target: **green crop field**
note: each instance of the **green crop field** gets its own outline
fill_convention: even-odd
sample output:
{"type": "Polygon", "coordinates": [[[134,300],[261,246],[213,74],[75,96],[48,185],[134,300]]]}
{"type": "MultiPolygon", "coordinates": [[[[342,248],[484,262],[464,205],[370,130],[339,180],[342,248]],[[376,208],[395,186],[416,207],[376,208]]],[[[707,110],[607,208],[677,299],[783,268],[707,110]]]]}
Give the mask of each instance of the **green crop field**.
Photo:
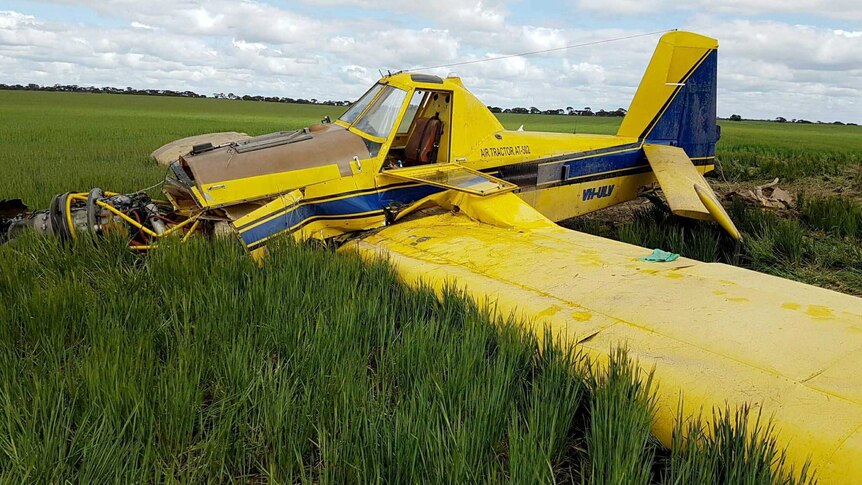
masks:
{"type": "MultiPolygon", "coordinates": [[[[432,292],[405,288],[385,264],[364,264],[355,257],[286,241],[276,244],[266,264],[258,268],[233,240],[197,241],[182,246],[169,244],[145,256],[131,254],[120,239],[66,245],[28,235],[0,248],[0,483],[235,482],[246,483],[485,482],[674,483],[806,483],[812,473],[787,467],[765,421],[752,429],[745,410],[716,410],[715,424],[681,424],[672,450],[664,449],[648,434],[654,411],[654,383],[619,350],[606,370],[595,371],[576,349],[549,348],[519,330],[517,322],[498,322],[452,291],[440,302],[432,292]]],[[[862,213],[859,206],[862,128],[724,121],[719,155],[724,161],[719,187],[761,183],[777,175],[805,195],[797,210],[771,213],[734,203],[729,206],[747,237],[744,245],[732,245],[712,225],[679,221],[658,209],[634,208],[626,218],[597,215],[570,222],[576,227],[709,260],[723,260],[853,292],[860,292],[862,213]]],[[[256,134],[297,128],[340,113],[338,108],[222,100],[0,91],[0,199],[22,197],[33,207],[45,206],[55,193],[99,186],[123,192],[149,187],[161,180],[165,170],[147,159],[150,151],[173,139],[204,132],[233,130],[256,134]]],[[[508,128],[611,133],[620,120],[523,115],[500,117],[508,128]]]]}

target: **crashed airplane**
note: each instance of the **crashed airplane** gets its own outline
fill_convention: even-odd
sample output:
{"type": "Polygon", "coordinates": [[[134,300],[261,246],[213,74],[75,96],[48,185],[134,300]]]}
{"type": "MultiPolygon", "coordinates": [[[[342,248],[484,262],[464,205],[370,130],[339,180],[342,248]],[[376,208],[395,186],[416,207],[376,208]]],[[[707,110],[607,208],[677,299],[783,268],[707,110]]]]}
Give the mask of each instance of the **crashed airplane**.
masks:
{"type": "Polygon", "coordinates": [[[664,263],[644,262],[646,249],[565,229],[553,223],[630,200],[659,187],[672,211],[680,216],[717,222],[733,239],[742,237],[702,175],[714,168],[718,127],[716,123],[717,40],[678,30],[662,37],[616,136],[562,134],[505,130],[493,114],[455,78],[403,72],[383,77],[338,119],[301,130],[215,142],[204,137],[177,142],[159,152],[169,154],[169,170],[163,186],[164,200],[152,200],[145,194],[116,194],[99,189],[56,195],[48,210],[31,212],[19,202],[7,202],[0,216],[0,231],[8,238],[27,228],[66,239],[115,231],[128,233],[132,250],[152,250],[166,237],[186,239],[195,235],[235,234],[253,255],[262,256],[269,241],[278,236],[339,241],[341,251],[354,251],[368,259],[388,258],[407,283],[429,285],[439,290],[452,283],[498,312],[519,316],[534,331],[577,344],[598,362],[605,362],[609,349],[624,344],[643,367],[656,369],[659,409],[653,432],[667,446],[675,420],[717,407],[751,405],[773,420],[780,444],[788,447],[790,461],[801,467],[809,458],[823,481],[853,483],[862,479],[862,380],[855,367],[862,362],[862,299],[734,267],[682,258],[664,263]]]}

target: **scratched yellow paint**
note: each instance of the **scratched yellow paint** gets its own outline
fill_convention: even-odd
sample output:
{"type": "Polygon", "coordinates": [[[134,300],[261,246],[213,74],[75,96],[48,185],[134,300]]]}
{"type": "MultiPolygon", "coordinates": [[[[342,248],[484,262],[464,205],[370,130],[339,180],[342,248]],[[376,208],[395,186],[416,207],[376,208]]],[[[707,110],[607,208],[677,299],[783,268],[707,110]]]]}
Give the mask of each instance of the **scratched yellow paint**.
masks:
{"type": "Polygon", "coordinates": [[[514,314],[541,338],[545,328],[564,341],[577,342],[601,366],[612,347],[625,345],[644,368],[654,368],[658,382],[659,407],[653,432],[668,446],[680,396],[684,396],[683,414],[694,415],[717,406],[750,404],[773,418],[780,446],[787,446],[791,463],[800,466],[810,457],[822,483],[862,483],[862,308],[859,298],[723,264],[709,264],[683,258],[670,263],[649,263],[637,260],[651,250],[559,228],[512,193],[483,199],[465,195],[437,195],[438,204],[459,211],[405,221],[347,244],[342,251],[356,251],[366,258],[386,257],[409,284],[426,283],[439,290],[451,283],[463,288],[469,296],[505,315],[514,314]],[[679,278],[659,278],[672,273],[679,278]]]}

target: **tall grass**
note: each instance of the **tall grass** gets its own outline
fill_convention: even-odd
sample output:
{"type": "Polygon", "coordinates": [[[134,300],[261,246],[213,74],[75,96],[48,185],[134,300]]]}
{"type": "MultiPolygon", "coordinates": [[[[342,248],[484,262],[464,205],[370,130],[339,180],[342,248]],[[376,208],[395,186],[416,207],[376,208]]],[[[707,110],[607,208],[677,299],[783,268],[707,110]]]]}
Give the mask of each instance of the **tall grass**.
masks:
{"type": "Polygon", "coordinates": [[[709,424],[705,423],[703,416],[677,421],[673,434],[669,466],[663,470],[661,482],[668,485],[700,484],[704,485],[721,484],[797,483],[801,484],[816,483],[808,463],[797,470],[786,464],[786,453],[777,446],[771,425],[763,421],[759,410],[755,413],[748,407],[733,410],[726,408],[713,410],[709,424]]]}
{"type": "Polygon", "coordinates": [[[141,258],[123,250],[123,240],[108,240],[98,245],[83,241],[66,246],[30,235],[0,247],[0,448],[0,483],[254,482],[389,483],[539,482],[644,483],[675,465],[652,460],[657,448],[649,435],[654,387],[649,376],[640,374],[624,353],[615,353],[607,369],[594,374],[576,348],[559,348],[523,332],[513,322],[497,322],[452,291],[440,302],[432,292],[405,288],[386,264],[363,264],[359,259],[285,241],[273,249],[269,262],[261,269],[232,241],[197,241],[181,246],[169,245],[141,258]]]}
{"type": "Polygon", "coordinates": [[[588,435],[588,447],[590,463],[590,482],[597,485],[633,484],[650,484],[655,449],[650,432],[655,411],[655,403],[652,373],[644,376],[631,364],[624,350],[612,351],[607,368],[594,377],[593,394],[590,409],[591,420],[588,435]]]}
{"type": "Polygon", "coordinates": [[[834,235],[862,240],[862,204],[850,198],[836,196],[828,197],[806,197],[803,193],[798,199],[801,220],[812,229],[821,230],[834,235]]]}

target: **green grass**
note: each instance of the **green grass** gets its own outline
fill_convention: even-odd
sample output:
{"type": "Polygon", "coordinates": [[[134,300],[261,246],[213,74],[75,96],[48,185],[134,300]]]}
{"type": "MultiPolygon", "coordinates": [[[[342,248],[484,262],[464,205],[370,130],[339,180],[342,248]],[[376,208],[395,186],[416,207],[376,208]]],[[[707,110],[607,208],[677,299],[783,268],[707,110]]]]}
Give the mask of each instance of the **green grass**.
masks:
{"type": "MultiPolygon", "coordinates": [[[[218,481],[292,483],[430,482],[434,483],[519,482],[647,483],[703,459],[695,442],[683,440],[667,461],[654,459],[661,451],[649,435],[654,399],[652,377],[640,375],[623,351],[614,354],[608,369],[594,373],[576,350],[540,345],[534,337],[503,321],[496,325],[473,305],[452,292],[440,302],[432,292],[405,288],[386,264],[364,264],[358,258],[286,242],[274,248],[267,264],[259,268],[234,242],[198,240],[186,245],[169,245],[143,259],[124,250],[124,240],[65,245],[30,235],[0,249],[0,407],[0,481],[7,483],[207,482],[218,481]]],[[[770,462],[781,453],[772,448],[756,448],[752,459],[770,462]]],[[[737,458],[726,455],[720,464],[730,468],[737,458]]],[[[745,433],[730,441],[745,441],[745,433]]]]}
{"type": "MultiPolygon", "coordinates": [[[[233,240],[195,241],[182,247],[169,245],[142,257],[129,253],[120,239],[64,245],[29,235],[0,248],[0,483],[259,482],[467,482],[686,483],[690,477],[769,483],[805,483],[810,475],[791,478],[766,426],[752,431],[731,411],[718,416],[715,433],[690,433],[680,427],[672,450],[662,450],[647,432],[654,417],[654,383],[619,351],[604,370],[594,370],[575,348],[555,348],[519,331],[514,322],[497,322],[455,293],[440,301],[430,292],[405,288],[386,264],[364,264],[354,257],[285,242],[275,247],[266,265],[258,268],[233,240]],[[777,464],[773,475],[765,474],[763,463],[777,464]]],[[[44,206],[55,193],[98,186],[123,191],[154,185],[164,174],[146,158],[149,151],[174,138],[211,131],[234,130],[255,134],[301,127],[339,111],[335,108],[216,100],[0,91],[0,167],[0,199],[23,195],[32,206],[44,206]]],[[[832,258],[832,264],[850,264],[847,254],[811,252],[805,234],[799,246],[766,246],[750,249],[776,253],[776,268],[787,259],[832,258]]],[[[533,129],[568,129],[569,117],[537,117],[503,121],[533,129]]],[[[782,223],[752,215],[745,228],[795,232],[801,223],[775,230],[782,223]]],[[[612,119],[583,119],[583,130],[613,132],[612,119]]],[[[845,223],[816,229],[845,241],[845,223]]],[[[715,243],[701,236],[697,246],[707,255],[715,243]]]]}
{"type": "Polygon", "coordinates": [[[532,115],[501,113],[496,115],[506,129],[517,130],[522,124],[525,130],[532,131],[542,131],[570,133],[615,134],[618,129],[622,118],[608,117],[581,117],[558,115],[532,115]]]}
{"type": "Polygon", "coordinates": [[[772,483],[809,483],[815,480],[808,465],[798,470],[786,466],[786,455],[777,445],[770,425],[764,422],[761,415],[751,416],[750,407],[736,410],[724,409],[714,410],[709,425],[705,423],[702,416],[684,422],[678,421],[675,429],[669,465],[665,470],[662,479],[663,483],[676,485],[695,484],[709,485],[713,484],[772,483]]]}
{"type": "Polygon", "coordinates": [[[862,163],[862,126],[775,123],[771,122],[741,122],[721,121],[722,136],[717,148],[717,155],[721,161],[726,177],[738,181],[779,178],[784,181],[793,181],[808,177],[847,176],[852,168],[862,163]]]}
{"type": "Polygon", "coordinates": [[[0,198],[23,197],[30,207],[46,207],[54,194],[97,186],[120,192],[127,192],[149,187],[164,178],[164,167],[153,164],[148,155],[161,145],[182,137],[217,131],[239,131],[255,135],[304,127],[319,121],[326,115],[336,118],[343,109],[338,107],[224,100],[163,97],[17,91],[0,91],[0,145],[7,148],[0,153],[0,166],[7,171],[0,179],[0,198]]]}
{"type": "Polygon", "coordinates": [[[842,237],[855,238],[862,241],[862,204],[850,198],[833,196],[829,197],[811,197],[799,196],[798,204],[800,208],[800,217],[808,226],[815,230],[821,230],[842,237]]]}

